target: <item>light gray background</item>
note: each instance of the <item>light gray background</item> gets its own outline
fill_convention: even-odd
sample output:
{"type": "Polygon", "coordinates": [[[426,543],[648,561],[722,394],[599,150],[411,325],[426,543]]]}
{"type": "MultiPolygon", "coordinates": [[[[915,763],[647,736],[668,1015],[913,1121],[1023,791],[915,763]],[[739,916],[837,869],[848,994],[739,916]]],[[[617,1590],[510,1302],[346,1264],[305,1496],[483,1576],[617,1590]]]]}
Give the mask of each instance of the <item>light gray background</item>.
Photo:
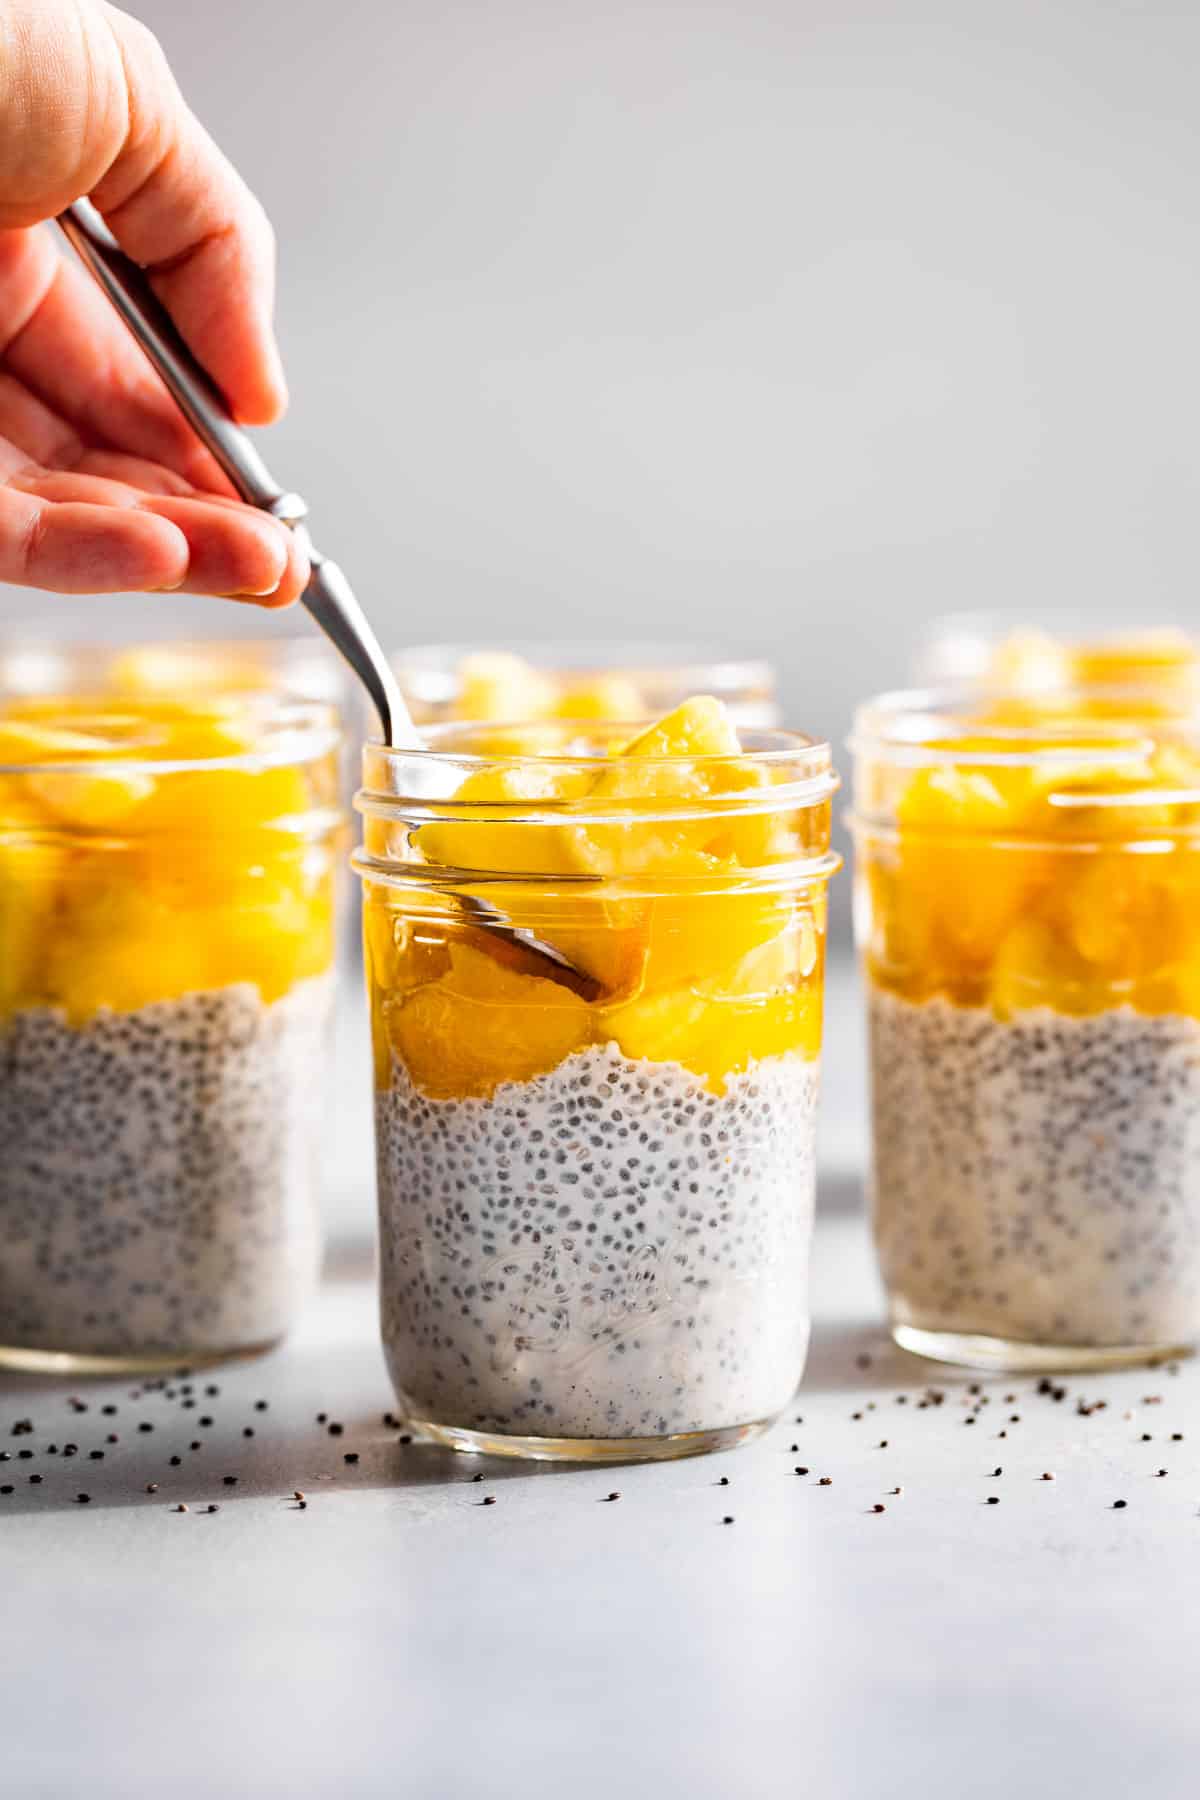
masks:
{"type": "MultiPolygon", "coordinates": [[[[1193,608],[1197,369],[1192,346],[1200,310],[1199,14],[1195,8],[1015,0],[872,6],[849,0],[604,0],[140,0],[191,100],[268,204],[281,236],[280,321],[295,401],[270,460],[311,498],[320,526],[393,641],[489,632],[714,634],[778,659],[790,722],[840,737],[853,698],[900,675],[918,619],[945,608],[1073,603],[1143,617],[1193,608]]],[[[261,616],[162,597],[137,604],[133,617],[216,631],[261,627],[261,616]]],[[[0,622],[35,608],[44,625],[56,603],[8,592],[0,622]]]]}
{"type": "MultiPolygon", "coordinates": [[[[792,720],[840,737],[854,696],[897,678],[920,618],[963,605],[1078,603],[1141,617],[1193,608],[1200,13],[1071,1],[924,6],[460,0],[144,0],[191,98],[269,203],[282,235],[281,324],[296,401],[270,460],[305,492],[390,638],[571,629],[719,634],[777,657],[792,720]]],[[[142,1489],[168,1445],[140,1436],[88,1481],[95,1504],[74,1507],[68,1473],[5,1521],[7,1744],[16,1787],[33,1796],[236,1793],[431,1796],[631,1792],[943,1796],[1195,1794],[1195,1543],[1200,1472],[1191,1442],[1171,1445],[1169,1480],[1153,1478],[1162,1434],[1195,1418],[1196,1364],[1143,1416],[1144,1372],[1105,1379],[1110,1410],[1087,1421],[1020,1388],[1026,1423],[1001,1447],[945,1411],[893,1408],[931,1375],[881,1351],[856,1190],[863,1149],[854,1000],[839,972],[831,1010],[816,1348],[804,1399],[804,1455],[836,1476],[832,1491],[790,1477],[792,1421],[736,1459],[621,1472],[622,1505],[597,1505],[610,1477],[508,1470],[487,1513],[455,1472],[402,1462],[376,1423],[387,1402],[364,1267],[331,1282],[303,1337],[276,1362],[226,1374],[221,1446],[178,1493],[221,1501],[220,1517],[179,1519],[142,1489]],[[367,1445],[353,1480],[310,1427],[315,1404],[335,1404],[367,1445]],[[251,1460],[237,1432],[258,1391],[277,1401],[251,1460]],[[282,1500],[299,1477],[319,1495],[302,1519],[282,1500]],[[1003,1504],[986,1509],[988,1467],[1004,1452],[1003,1504]],[[246,1460],[234,1499],[218,1479],[233,1446],[246,1460]],[[891,1479],[907,1490],[882,1519],[866,1510],[891,1479]],[[890,1451],[852,1414],[874,1398],[890,1451]],[[708,1486],[728,1466],[736,1499],[708,1486]]],[[[163,598],[92,612],[109,623],[259,629],[259,614],[163,598]]],[[[365,1135],[346,1103],[343,1229],[360,1239],[369,1199],[365,1135]]],[[[0,619],[74,620],[91,609],[7,593],[0,619]]],[[[39,1428],[63,1416],[38,1389],[39,1428]]]]}

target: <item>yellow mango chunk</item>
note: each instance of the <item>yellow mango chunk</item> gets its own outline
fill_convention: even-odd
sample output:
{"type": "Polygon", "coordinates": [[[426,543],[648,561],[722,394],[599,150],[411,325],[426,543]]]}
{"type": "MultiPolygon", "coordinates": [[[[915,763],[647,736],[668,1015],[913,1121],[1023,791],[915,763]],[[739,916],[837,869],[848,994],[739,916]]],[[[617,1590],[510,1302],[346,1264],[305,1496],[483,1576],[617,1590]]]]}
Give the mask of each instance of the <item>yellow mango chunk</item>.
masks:
{"type": "Polygon", "coordinates": [[[49,1003],[63,1007],[71,1024],[85,1023],[100,1007],[123,1011],[205,987],[206,933],[196,934],[193,921],[182,921],[176,912],[156,904],[135,881],[133,861],[121,852],[98,852],[74,857],[60,896],[57,927],[46,950],[45,984],[49,1003]]]}
{"type": "Polygon", "coordinates": [[[265,834],[264,848],[273,840],[286,849],[288,836],[301,832],[311,802],[304,773],[299,768],[283,766],[258,770],[187,769],[157,777],[153,791],[139,813],[139,826],[145,833],[168,829],[179,843],[192,834],[207,838],[215,834],[224,840],[244,833],[265,834]]]}
{"type": "Polygon", "coordinates": [[[596,675],[588,678],[565,682],[558,691],[555,706],[556,717],[565,720],[625,721],[638,719],[643,713],[642,697],[635,683],[620,675],[596,675]]]}
{"type": "Polygon", "coordinates": [[[997,646],[992,655],[992,679],[999,685],[1031,690],[1060,688],[1069,682],[1071,674],[1071,653],[1068,647],[1048,633],[1031,629],[1014,632],[997,646]]]}
{"type": "MultiPolygon", "coordinates": [[[[466,779],[455,796],[455,805],[478,807],[477,816],[424,826],[417,839],[428,860],[440,867],[531,876],[577,875],[586,871],[586,828],[568,822],[541,825],[526,822],[528,813],[540,804],[585,796],[591,781],[588,774],[528,763],[478,771],[466,779]]],[[[528,891],[513,883],[492,882],[478,886],[480,896],[562,953],[574,967],[594,978],[610,994],[626,990],[639,979],[645,944],[636,934],[646,909],[636,901],[623,902],[590,895],[586,887],[549,889],[543,883],[528,891]]]]}
{"type": "Polygon", "coordinates": [[[1076,951],[1067,939],[1044,919],[1031,918],[1014,927],[1001,944],[993,966],[989,999],[996,1016],[1006,1019],[1031,1008],[1048,1007],[1065,1014],[1082,1016],[1133,1002],[1135,985],[1131,980],[1107,977],[1076,951]]]}
{"type": "MultiPolygon", "coordinates": [[[[1088,641],[1070,642],[1043,631],[1025,628],[1011,634],[997,645],[991,655],[990,679],[997,684],[1046,694],[1078,687],[1131,686],[1192,678],[1200,667],[1200,649],[1192,636],[1175,627],[1115,633],[1088,641]]],[[[1071,703],[1076,713],[1089,713],[1092,704],[1075,696],[1071,703]]]]}
{"type": "Polygon", "coordinates": [[[83,696],[39,697],[10,703],[0,721],[0,754],[20,770],[0,778],[0,1012],[30,1004],[61,1005],[71,1022],[82,1023],[101,1007],[125,1011],[188,993],[250,981],[269,1002],[330,964],[333,948],[331,847],[311,842],[309,777],[294,768],[225,770],[199,765],[156,777],[138,765],[241,754],[255,741],[256,727],[245,707],[165,700],[123,701],[118,708],[83,696]]]}
{"type": "MultiPolygon", "coordinates": [[[[313,885],[288,879],[282,871],[267,870],[260,876],[258,893],[244,885],[236,905],[229,908],[216,929],[208,929],[208,986],[219,987],[249,980],[268,1004],[284,995],[298,982],[323,973],[332,961],[333,901],[331,876],[313,885]]],[[[203,935],[205,915],[193,915],[196,930],[203,935]]]]}
{"type": "MultiPolygon", "coordinates": [[[[110,826],[126,818],[152,790],[151,781],[134,771],[123,772],[110,766],[92,773],[84,770],[58,773],[48,769],[6,779],[10,790],[18,783],[30,803],[44,813],[66,825],[84,829],[110,826]]],[[[85,763],[120,756],[109,739],[92,733],[52,727],[31,720],[18,723],[0,724],[0,763],[24,764],[85,763]]]]}
{"type": "Polygon", "coordinates": [[[1161,722],[1148,713],[1140,691],[1135,705],[1066,690],[982,705],[978,728],[927,741],[962,760],[909,775],[899,791],[872,767],[863,772],[864,813],[895,811],[898,834],[865,832],[860,847],[857,889],[866,961],[873,980],[915,1001],[941,994],[962,1005],[991,1005],[1002,1018],[1039,1005],[1078,1015],[1128,1004],[1145,1012],[1185,1012],[1200,1018],[1200,761],[1194,726],[1178,701],[1165,701],[1161,722]],[[1017,765],[972,763],[972,757],[1015,748],[1025,760],[1017,765]]]}
{"type": "Polygon", "coordinates": [[[468,777],[454,794],[454,807],[479,808],[475,816],[422,826],[418,840],[428,862],[447,868],[517,874],[573,874],[581,871],[581,828],[566,823],[542,825],[523,822],[531,808],[584,796],[590,783],[587,775],[539,764],[529,763],[480,769],[468,777]]]}
{"type": "Polygon", "coordinates": [[[897,881],[900,904],[925,913],[930,938],[942,946],[940,954],[973,973],[990,960],[1005,933],[1020,915],[1043,873],[1043,859],[1035,852],[1012,845],[1020,827],[1021,803],[1011,786],[1008,790],[989,772],[939,768],[917,774],[900,801],[901,863],[897,881]]]}
{"type": "Polygon", "coordinates": [[[540,670],[520,656],[505,652],[480,652],[463,659],[458,668],[459,689],[454,706],[454,717],[464,721],[529,723],[547,720],[622,720],[638,718],[643,711],[641,695],[635,683],[625,676],[601,672],[594,675],[562,676],[540,670]]]}
{"type": "Polygon", "coordinates": [[[713,699],[692,700],[620,748],[600,767],[518,763],[477,770],[455,792],[455,816],[419,828],[415,842],[429,862],[601,982],[602,998],[589,1006],[485,928],[442,914],[437,893],[424,896],[419,918],[405,901],[368,890],[365,941],[371,987],[377,1081],[386,1084],[395,1055],[421,1090],[434,1098],[489,1095],[501,1082],[529,1080],[589,1043],[612,1041],[631,1059],[682,1063],[718,1092],[730,1077],[764,1057],[787,1053],[816,1057],[820,1041],[824,893],[764,892],[762,863],[795,855],[802,846],[795,824],[770,805],[771,776],[745,761],[726,710],[713,699]],[[763,815],[739,816],[736,807],[762,789],[763,815]],[[681,803],[691,818],[658,820],[663,803],[681,803]],[[619,815],[611,824],[594,816],[608,809],[619,815]]]}
{"type": "Polygon", "coordinates": [[[481,885],[478,892],[599,981],[609,998],[692,979],[776,936],[786,923],[790,904],[773,895],[723,893],[739,866],[754,870],[771,857],[796,853],[796,840],[777,812],[725,816],[711,803],[725,794],[739,801],[751,790],[771,788],[770,776],[742,759],[737,734],[722,703],[703,696],[689,701],[627,743],[597,775],[572,767],[527,763],[476,771],[457,790],[455,803],[477,814],[422,827],[418,841],[429,861],[442,867],[522,875],[592,876],[611,884],[602,895],[566,887],[531,898],[514,884],[481,885]],[[613,808],[626,800],[633,817],[573,824],[569,809],[554,823],[527,822],[540,803],[575,802],[613,808]],[[703,885],[693,894],[621,897],[613,888],[646,875],[699,879],[703,885]],[[673,821],[653,817],[661,802],[696,801],[698,818],[673,821]]]}
{"type": "Polygon", "coordinates": [[[647,906],[644,986],[654,990],[698,981],[713,973],[714,967],[729,967],[785,932],[796,905],[791,894],[728,893],[717,891],[688,898],[651,900],[647,906]]]}
{"type": "MultiPolygon", "coordinates": [[[[702,875],[714,873],[722,860],[712,846],[727,841],[736,824],[717,815],[690,820],[655,819],[657,804],[694,800],[700,808],[716,793],[737,791],[739,776],[731,763],[713,765],[705,759],[741,757],[740,740],[723,704],[710,696],[691,698],[624,746],[595,780],[594,795],[609,804],[626,800],[634,817],[629,821],[594,824],[580,845],[581,864],[595,874],[629,876],[651,872],[663,875],[702,875]],[[648,814],[644,824],[636,819],[639,806],[648,814]]],[[[755,783],[757,775],[745,774],[746,786],[755,783]]]]}
{"type": "Polygon", "coordinates": [[[1176,628],[1169,627],[1115,634],[1108,638],[1073,646],[1070,653],[1070,675],[1073,682],[1082,686],[1112,683],[1133,683],[1144,679],[1149,683],[1195,673],[1200,664],[1200,648],[1189,634],[1176,628]]]}
{"type": "Polygon", "coordinates": [[[364,960],[372,1019],[372,1037],[376,1086],[385,1089],[390,1079],[391,1047],[386,1024],[387,1010],[397,1004],[399,996],[446,975],[451,967],[449,943],[435,911],[411,917],[392,901],[386,888],[367,882],[364,888],[363,927],[364,960]]]}
{"type": "Polygon", "coordinates": [[[153,790],[153,780],[135,773],[123,774],[111,771],[101,773],[47,773],[26,778],[29,791],[52,817],[69,827],[92,830],[117,827],[127,822],[153,790]]]}
{"type": "Polygon", "coordinates": [[[196,697],[213,692],[258,692],[267,685],[263,668],[251,654],[239,655],[235,648],[222,649],[191,645],[154,644],[133,647],[114,656],[107,676],[113,692],[141,698],[196,697]]]}
{"type": "MultiPolygon", "coordinates": [[[[635,763],[646,758],[697,758],[738,756],[742,750],[735,727],[723,703],[707,695],[690,698],[629,742],[620,753],[623,761],[635,763]]],[[[684,768],[659,772],[658,776],[648,770],[641,784],[636,771],[624,771],[617,789],[620,793],[645,791],[662,796],[675,792],[707,791],[697,770],[684,768]]]]}
{"type": "Polygon", "coordinates": [[[502,1082],[527,1080],[552,1069],[591,1040],[591,1009],[560,984],[510,972],[485,954],[464,944],[450,945],[450,972],[406,995],[383,1002],[389,1042],[417,1087],[431,1098],[490,1096],[502,1082]]]}
{"type": "Polygon", "coordinates": [[[57,925],[45,954],[46,986],[50,1002],[64,1006],[72,1023],[82,1023],[101,1007],[128,1012],[154,1001],[246,982],[255,986],[267,1004],[281,997],[298,981],[325,971],[333,957],[332,882],[329,876],[314,881],[276,868],[242,876],[235,897],[216,907],[205,894],[190,900],[184,891],[147,878],[146,861],[140,853],[107,851],[71,861],[60,898],[57,925]]]}
{"type": "Polygon", "coordinates": [[[605,1023],[613,1040],[629,1059],[679,1063],[703,1079],[718,1094],[731,1076],[744,1072],[764,1057],[792,1053],[814,1058],[819,1054],[821,1039],[822,989],[819,943],[810,919],[807,926],[762,946],[706,983],[643,996],[607,1014],[605,1023]]]}
{"type": "Polygon", "coordinates": [[[10,833],[0,819],[0,1020],[17,1006],[36,1004],[43,995],[45,984],[45,959],[48,946],[56,930],[55,907],[57,888],[64,867],[64,854],[57,846],[10,833]]]}
{"type": "Polygon", "coordinates": [[[556,691],[554,682],[518,655],[501,652],[481,652],[464,658],[458,669],[459,690],[455,705],[455,717],[468,721],[526,722],[552,718],[556,710],[556,691]]]}
{"type": "Polygon", "coordinates": [[[227,711],[195,711],[177,719],[165,719],[160,723],[161,741],[157,759],[164,761],[198,761],[243,756],[253,748],[255,732],[247,718],[227,711]]]}

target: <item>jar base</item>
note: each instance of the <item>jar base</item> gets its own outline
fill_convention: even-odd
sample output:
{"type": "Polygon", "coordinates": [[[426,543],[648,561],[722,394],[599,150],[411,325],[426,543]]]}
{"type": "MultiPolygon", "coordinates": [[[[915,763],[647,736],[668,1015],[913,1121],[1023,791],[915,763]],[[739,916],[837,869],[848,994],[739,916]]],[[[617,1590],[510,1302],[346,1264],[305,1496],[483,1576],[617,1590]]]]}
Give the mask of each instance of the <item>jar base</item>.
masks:
{"type": "Polygon", "coordinates": [[[774,1421],[769,1418],[730,1427],[652,1437],[588,1438],[521,1436],[444,1425],[407,1416],[404,1428],[418,1440],[468,1454],[483,1454],[518,1459],[600,1465],[671,1460],[735,1448],[761,1435],[774,1421]]]}
{"type": "Polygon", "coordinates": [[[0,1344],[0,1370],[36,1375],[96,1377],[177,1372],[259,1357],[277,1347],[284,1339],[280,1335],[252,1344],[227,1348],[181,1349],[169,1352],[126,1352],[111,1354],[80,1353],[0,1344]]]}
{"type": "Polygon", "coordinates": [[[1096,1345],[1088,1346],[1050,1345],[969,1333],[930,1330],[896,1322],[891,1326],[893,1339],[900,1348],[932,1361],[999,1373],[1062,1373],[1109,1369],[1192,1356],[1196,1346],[1189,1344],[1096,1345]]]}

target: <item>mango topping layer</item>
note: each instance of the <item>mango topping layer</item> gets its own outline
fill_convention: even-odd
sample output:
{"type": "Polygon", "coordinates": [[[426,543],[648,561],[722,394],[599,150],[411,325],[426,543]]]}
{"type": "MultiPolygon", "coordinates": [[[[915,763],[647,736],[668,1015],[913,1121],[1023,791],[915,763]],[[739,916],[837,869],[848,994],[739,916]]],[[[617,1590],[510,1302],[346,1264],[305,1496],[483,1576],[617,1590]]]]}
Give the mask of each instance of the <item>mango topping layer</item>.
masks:
{"type": "Polygon", "coordinates": [[[921,739],[925,751],[941,747],[953,760],[914,769],[899,758],[865,756],[859,771],[858,867],[868,969],[875,982],[915,1002],[940,996],[960,1005],[987,1005],[1000,1018],[1038,1005],[1083,1015],[1125,1005],[1150,1013],[1200,1014],[1200,748],[1153,725],[1087,728],[1088,708],[1082,707],[1074,735],[1059,728],[1024,738],[1018,763],[988,761],[1017,747],[1004,729],[1013,722],[1014,708],[991,709],[969,736],[921,739]]]}
{"type": "Polygon", "coordinates": [[[770,801],[774,772],[746,756],[721,703],[701,697],[689,701],[599,764],[519,762],[482,767],[466,777],[440,820],[420,826],[415,841],[427,865],[446,872],[447,883],[485,898],[595,981],[599,996],[587,1002],[462,919],[449,895],[367,883],[365,930],[379,1081],[386,1086],[394,1053],[423,1092],[437,1098],[489,1096],[501,1082],[527,1080],[589,1045],[613,1043],[629,1058],[684,1064],[720,1093],[727,1079],[763,1057],[793,1051],[813,1058],[819,1051],[825,880],[811,882],[803,891],[769,875],[828,839],[828,801],[799,812],[770,801]]]}
{"type": "Polygon", "coordinates": [[[1200,642],[1178,628],[1166,627],[1118,633],[1072,641],[1033,628],[1015,631],[996,645],[990,658],[988,677],[998,685],[1030,691],[1139,686],[1195,687],[1200,680],[1200,642]]]}
{"type": "Polygon", "coordinates": [[[465,656],[458,670],[459,689],[453,708],[456,717],[475,721],[622,720],[639,718],[646,709],[634,679],[621,673],[561,674],[546,673],[516,654],[488,651],[465,656]]]}
{"type": "Polygon", "coordinates": [[[271,767],[260,718],[238,701],[187,703],[36,698],[5,703],[0,711],[0,1018],[32,1006],[62,1007],[71,1023],[83,1023],[102,1007],[119,1011],[241,982],[254,983],[267,1002],[328,967],[332,954],[332,848],[313,823],[333,805],[333,751],[322,761],[271,767]],[[241,767],[213,767],[210,759],[258,758],[241,767]],[[182,766],[155,773],[160,763],[182,766]]]}

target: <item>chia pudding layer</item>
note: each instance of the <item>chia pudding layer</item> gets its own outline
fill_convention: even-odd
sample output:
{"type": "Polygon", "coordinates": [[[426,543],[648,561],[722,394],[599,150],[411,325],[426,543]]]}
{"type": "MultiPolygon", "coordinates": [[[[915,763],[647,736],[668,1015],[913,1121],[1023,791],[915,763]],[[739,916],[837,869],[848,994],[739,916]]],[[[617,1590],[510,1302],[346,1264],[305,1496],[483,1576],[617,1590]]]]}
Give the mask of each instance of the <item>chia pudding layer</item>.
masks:
{"type": "Polygon", "coordinates": [[[1200,1336],[1200,1023],[1184,1015],[1146,1016],[1126,1007],[1080,1018],[1039,1007],[1002,1021],[988,1010],[936,1000],[919,1005],[874,988],[869,1002],[874,1130],[873,1211],[877,1249],[896,1324],[929,1332],[984,1336],[1024,1345],[1129,1349],[1182,1346],[1200,1336]]]}
{"type": "Polygon", "coordinates": [[[316,1099],[325,1068],[333,982],[323,976],[304,981],[268,1005],[251,984],[238,984],[121,1012],[101,1011],[80,1027],[50,1008],[17,1012],[0,1030],[0,1351],[39,1351],[125,1360],[226,1352],[264,1345],[282,1336],[315,1283],[321,1253],[316,1197],[320,1112],[316,1099]]]}
{"type": "Polygon", "coordinates": [[[548,1075],[500,1086],[490,1099],[435,1100],[422,1096],[395,1058],[389,1087],[377,1095],[383,1337],[393,1381],[412,1418],[446,1428],[558,1439],[648,1438],[742,1426],[771,1418],[789,1402],[802,1373],[809,1333],[807,1287],[813,1200],[817,1064],[793,1053],[769,1057],[729,1081],[721,1097],[679,1064],[629,1060],[611,1045],[574,1053],[548,1075]]]}

